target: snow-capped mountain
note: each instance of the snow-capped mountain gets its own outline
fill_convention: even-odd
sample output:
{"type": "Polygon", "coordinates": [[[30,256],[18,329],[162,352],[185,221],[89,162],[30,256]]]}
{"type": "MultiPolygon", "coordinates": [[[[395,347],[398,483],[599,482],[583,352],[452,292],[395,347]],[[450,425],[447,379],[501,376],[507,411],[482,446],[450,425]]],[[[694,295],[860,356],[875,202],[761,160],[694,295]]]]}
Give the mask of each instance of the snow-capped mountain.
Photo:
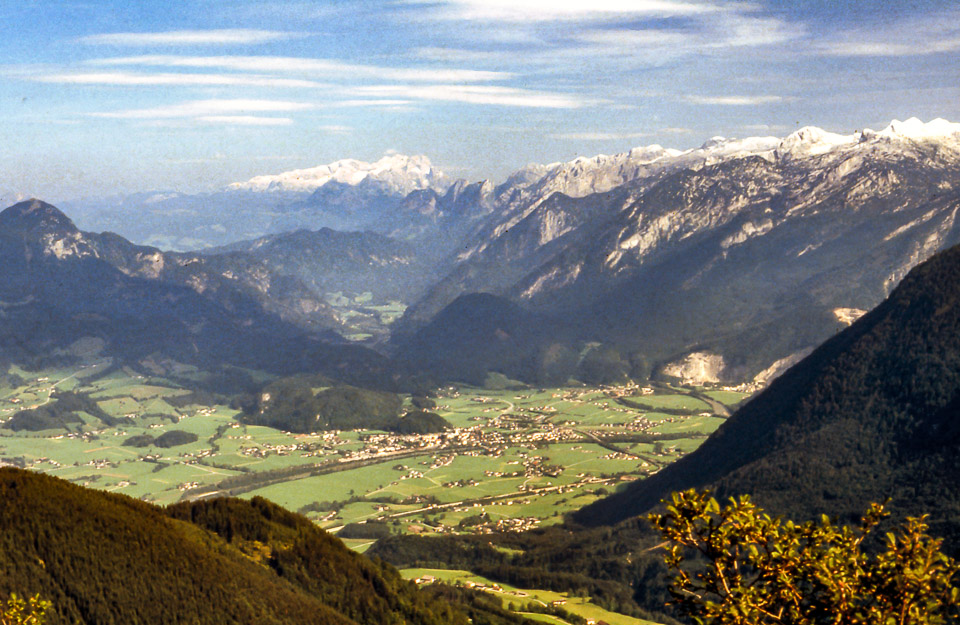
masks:
{"type": "Polygon", "coordinates": [[[341,230],[374,230],[381,233],[390,233],[405,219],[396,214],[406,196],[419,191],[444,192],[450,185],[444,174],[432,165],[427,157],[392,154],[372,163],[346,159],[311,168],[254,177],[247,181],[234,183],[214,193],[188,194],[172,192],[150,192],[105,199],[70,203],[66,205],[82,227],[92,230],[107,230],[116,232],[138,243],[179,250],[201,249],[303,228],[314,230],[325,227],[341,230]]]}
{"type": "Polygon", "coordinates": [[[685,357],[696,352],[697,362],[714,362],[718,379],[750,378],[778,361],[817,344],[850,319],[846,311],[872,309],[915,264],[960,239],[960,123],[911,120],[893,122],[881,131],[864,130],[844,136],[807,126],[783,138],[711,139],[698,148],[679,152],[654,147],[521,171],[497,189],[492,217],[461,246],[460,263],[409,311],[401,326],[408,334],[465,292],[488,292],[506,297],[536,313],[562,316],[578,326],[572,333],[580,339],[612,341],[629,360],[679,364],[670,370],[682,371],[685,357]]]}
{"type": "Polygon", "coordinates": [[[444,190],[449,183],[443,173],[433,167],[429,159],[423,155],[411,156],[399,154],[390,154],[373,163],[350,159],[346,159],[310,168],[293,170],[274,175],[262,175],[254,177],[247,181],[230,184],[227,190],[263,192],[282,192],[311,193],[331,182],[355,187],[365,181],[378,181],[385,190],[394,195],[405,195],[415,190],[430,188],[444,190]]]}

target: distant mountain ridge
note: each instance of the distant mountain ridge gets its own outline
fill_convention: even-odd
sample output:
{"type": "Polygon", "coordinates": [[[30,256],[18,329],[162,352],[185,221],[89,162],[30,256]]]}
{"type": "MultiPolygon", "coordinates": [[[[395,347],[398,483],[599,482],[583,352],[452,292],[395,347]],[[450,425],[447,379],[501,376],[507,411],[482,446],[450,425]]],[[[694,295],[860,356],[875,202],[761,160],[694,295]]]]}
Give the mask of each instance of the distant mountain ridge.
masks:
{"type": "Polygon", "coordinates": [[[443,173],[433,167],[429,159],[424,155],[413,156],[390,154],[373,163],[368,163],[352,159],[346,159],[311,168],[293,170],[274,175],[263,175],[254,177],[247,181],[232,183],[226,188],[233,190],[267,192],[313,192],[331,182],[354,186],[364,182],[378,182],[391,193],[405,195],[416,190],[431,188],[443,191],[450,184],[443,173]]]}
{"type": "Polygon", "coordinates": [[[220,190],[208,193],[151,192],[68,203],[68,207],[88,229],[116,231],[131,240],[168,249],[185,250],[227,245],[235,242],[298,229],[376,230],[386,234],[390,230],[380,229],[385,218],[396,227],[404,221],[390,216],[410,193],[427,190],[445,192],[452,184],[426,157],[390,154],[373,163],[348,158],[315,167],[253,177],[246,181],[233,183],[220,190]]]}

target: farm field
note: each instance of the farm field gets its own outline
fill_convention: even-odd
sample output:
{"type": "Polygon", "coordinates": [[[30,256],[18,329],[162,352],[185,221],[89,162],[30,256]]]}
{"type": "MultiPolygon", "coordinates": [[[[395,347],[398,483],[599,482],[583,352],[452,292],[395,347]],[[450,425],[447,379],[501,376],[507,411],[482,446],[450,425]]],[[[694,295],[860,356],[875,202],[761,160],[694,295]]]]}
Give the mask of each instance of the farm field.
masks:
{"type": "Polygon", "coordinates": [[[455,385],[436,390],[435,409],[454,429],[442,435],[400,435],[377,431],[344,431],[297,434],[239,423],[237,410],[192,392],[181,382],[202,374],[188,368],[177,372],[181,381],[112,366],[108,360],[81,367],[35,372],[11,369],[7,375],[18,383],[0,390],[0,461],[66,478],[80,484],[163,504],[190,498],[224,495],[261,496],[304,514],[329,530],[376,522],[380,531],[426,533],[476,533],[525,529],[560,522],[565,515],[635,479],[641,479],[696,448],[723,420],[697,392],[723,404],[737,403],[748,395],[730,390],[628,385],[617,387],[490,390],[455,385]],[[36,431],[9,429],[11,418],[25,408],[47,406],[53,393],[83,393],[93,404],[74,420],[36,431]]]}
{"type": "Polygon", "coordinates": [[[526,611],[527,606],[534,605],[546,608],[553,606],[561,608],[565,611],[593,622],[604,622],[610,625],[655,625],[654,623],[606,610],[595,604],[587,597],[575,597],[567,593],[555,592],[546,590],[517,588],[508,584],[501,584],[463,570],[452,570],[411,568],[399,570],[404,579],[415,580],[418,584],[443,583],[463,586],[486,592],[500,599],[504,608],[509,609],[531,619],[549,623],[565,624],[569,622],[557,616],[526,611]]]}

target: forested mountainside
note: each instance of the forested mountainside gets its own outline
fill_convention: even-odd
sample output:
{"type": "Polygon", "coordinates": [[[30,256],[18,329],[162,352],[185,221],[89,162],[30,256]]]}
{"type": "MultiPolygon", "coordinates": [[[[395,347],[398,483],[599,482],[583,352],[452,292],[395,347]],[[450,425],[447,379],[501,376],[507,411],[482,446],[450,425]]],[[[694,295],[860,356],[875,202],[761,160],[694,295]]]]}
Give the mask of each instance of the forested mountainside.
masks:
{"type": "Polygon", "coordinates": [[[957,482],[960,442],[960,246],[938,254],[913,270],[886,301],[813,352],[744,406],[694,452],[651,477],[575,513],[576,521],[590,525],[614,523],[648,510],[673,491],[694,487],[711,487],[722,497],[747,493],[773,513],[809,518],[824,512],[848,520],[863,512],[868,502],[891,498],[890,508],[899,516],[929,513],[934,533],[945,536],[949,549],[956,551],[960,534],[960,490],[957,482]]]}
{"type": "Polygon", "coordinates": [[[201,623],[316,623],[345,624],[420,623],[424,625],[467,622],[466,617],[446,601],[438,601],[418,592],[390,567],[377,564],[345,548],[342,543],[313,524],[266,501],[223,500],[174,506],[167,511],[123,496],[84,489],[55,478],[10,468],[0,468],[0,516],[5,524],[0,540],[0,594],[41,595],[53,604],[53,623],[114,624],[201,623]]]}

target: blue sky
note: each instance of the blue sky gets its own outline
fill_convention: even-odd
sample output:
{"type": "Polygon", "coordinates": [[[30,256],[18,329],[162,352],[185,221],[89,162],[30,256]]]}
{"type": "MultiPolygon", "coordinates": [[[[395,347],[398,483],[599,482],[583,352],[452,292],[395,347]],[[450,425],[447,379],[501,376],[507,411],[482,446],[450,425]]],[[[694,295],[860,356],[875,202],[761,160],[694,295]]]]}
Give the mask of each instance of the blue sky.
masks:
{"type": "Polygon", "coordinates": [[[698,145],[712,136],[784,135],[807,124],[842,132],[885,126],[892,118],[960,119],[960,9],[954,1],[841,2],[822,0],[761,0],[742,2],[683,0],[415,0],[293,2],[202,0],[184,1],[0,0],[0,195],[23,193],[55,201],[155,189],[189,191],[212,190],[236,180],[349,158],[374,160],[391,151],[427,155],[452,177],[499,179],[529,162],[550,162],[656,143],[681,149],[698,145]]]}

